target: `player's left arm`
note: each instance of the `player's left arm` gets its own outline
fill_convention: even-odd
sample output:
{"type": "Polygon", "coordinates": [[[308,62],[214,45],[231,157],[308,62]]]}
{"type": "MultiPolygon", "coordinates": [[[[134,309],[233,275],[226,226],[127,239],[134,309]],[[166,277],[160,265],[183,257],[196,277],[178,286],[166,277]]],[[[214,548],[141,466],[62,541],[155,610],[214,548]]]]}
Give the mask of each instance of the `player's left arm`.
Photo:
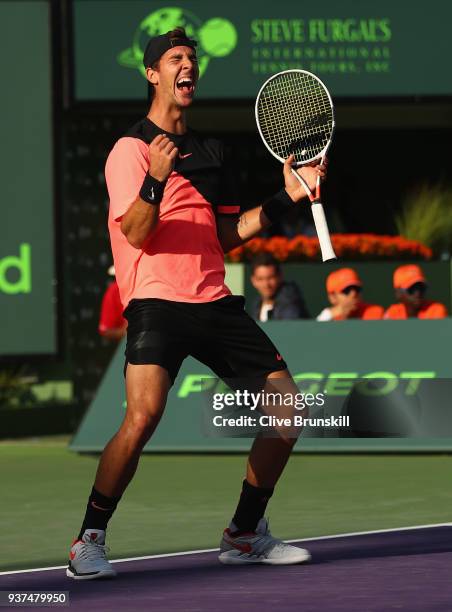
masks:
{"type": "Polygon", "coordinates": [[[261,205],[239,215],[221,216],[217,216],[217,233],[222,249],[226,253],[249,240],[271,224],[263,212],[261,205]]]}
{"type": "MultiPolygon", "coordinates": [[[[274,202],[271,207],[264,205],[248,210],[238,216],[218,216],[217,221],[217,232],[221,246],[225,253],[243,244],[257,235],[263,230],[270,226],[274,220],[271,210],[278,209],[278,201],[274,202]]],[[[281,215],[288,211],[290,206],[297,203],[306,197],[306,192],[291,172],[292,155],[286,161],[284,165],[285,195],[281,191],[284,202],[281,202],[281,215]]],[[[316,162],[315,165],[301,167],[297,172],[305,179],[311,189],[315,188],[315,184],[318,176],[324,179],[326,175],[326,162],[323,166],[316,162]]],[[[276,210],[276,215],[280,211],[276,210]]]]}

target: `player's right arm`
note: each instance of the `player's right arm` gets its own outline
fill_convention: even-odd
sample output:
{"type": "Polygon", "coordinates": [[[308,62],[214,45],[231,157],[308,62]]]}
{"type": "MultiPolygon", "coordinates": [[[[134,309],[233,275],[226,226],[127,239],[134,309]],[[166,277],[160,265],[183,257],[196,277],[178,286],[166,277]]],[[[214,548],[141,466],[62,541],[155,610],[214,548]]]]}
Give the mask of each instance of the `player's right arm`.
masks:
{"type": "MultiPolygon", "coordinates": [[[[110,206],[113,206],[114,219],[120,223],[121,231],[133,247],[140,249],[158,222],[160,202],[167,179],[173,169],[178,150],[174,145],[164,134],[160,134],[149,144],[149,159],[148,163],[133,150],[117,151],[108,159],[106,170],[107,181],[110,197],[110,206]]],[[[122,148],[131,145],[123,142],[122,148]]]]}

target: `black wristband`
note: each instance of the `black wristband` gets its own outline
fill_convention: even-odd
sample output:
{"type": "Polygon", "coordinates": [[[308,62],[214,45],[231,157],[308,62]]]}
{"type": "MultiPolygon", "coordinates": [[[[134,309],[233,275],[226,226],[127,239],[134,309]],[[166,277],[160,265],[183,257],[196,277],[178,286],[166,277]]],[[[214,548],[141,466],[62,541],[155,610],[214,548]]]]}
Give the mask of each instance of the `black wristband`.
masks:
{"type": "Polygon", "coordinates": [[[284,189],[283,189],[273,196],[262,205],[262,209],[267,218],[273,223],[278,221],[293,208],[294,203],[290,197],[284,189]]]}
{"type": "Polygon", "coordinates": [[[153,177],[147,172],[139,193],[140,198],[145,202],[149,204],[157,205],[161,202],[166,184],[166,180],[162,182],[159,181],[153,177]]]}

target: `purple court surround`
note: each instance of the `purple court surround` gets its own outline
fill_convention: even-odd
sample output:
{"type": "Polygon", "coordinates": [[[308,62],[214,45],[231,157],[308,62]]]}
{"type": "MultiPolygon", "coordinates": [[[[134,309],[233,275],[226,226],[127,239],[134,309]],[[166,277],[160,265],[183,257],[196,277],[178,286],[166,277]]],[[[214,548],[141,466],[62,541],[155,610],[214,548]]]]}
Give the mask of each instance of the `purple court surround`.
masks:
{"type": "MultiPolygon", "coordinates": [[[[73,581],[66,577],[63,569],[0,575],[0,590],[37,591],[70,591],[70,610],[99,611],[206,612],[215,611],[252,612],[276,611],[331,612],[430,611],[452,611],[452,525],[417,528],[298,541],[299,545],[311,550],[312,562],[294,566],[222,566],[217,560],[217,551],[119,562],[115,565],[119,576],[114,580],[73,581]]],[[[23,610],[31,608],[15,607],[23,610]]]]}

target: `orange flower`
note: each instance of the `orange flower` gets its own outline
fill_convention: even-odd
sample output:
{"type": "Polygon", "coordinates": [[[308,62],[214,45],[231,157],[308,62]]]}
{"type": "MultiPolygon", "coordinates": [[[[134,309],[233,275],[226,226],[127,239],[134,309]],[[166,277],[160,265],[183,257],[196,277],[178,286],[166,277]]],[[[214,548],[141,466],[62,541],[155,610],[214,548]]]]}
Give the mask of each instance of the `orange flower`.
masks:
{"type": "MultiPolygon", "coordinates": [[[[391,236],[371,234],[333,234],[331,238],[334,249],[338,257],[343,260],[380,260],[403,259],[432,259],[432,250],[419,242],[407,239],[401,236],[391,236]]],[[[243,262],[250,261],[258,254],[265,252],[271,253],[278,261],[293,261],[297,262],[308,261],[318,261],[320,257],[320,251],[317,238],[299,235],[290,239],[282,236],[275,236],[271,238],[255,238],[229,252],[226,259],[231,262],[243,262]]]]}

